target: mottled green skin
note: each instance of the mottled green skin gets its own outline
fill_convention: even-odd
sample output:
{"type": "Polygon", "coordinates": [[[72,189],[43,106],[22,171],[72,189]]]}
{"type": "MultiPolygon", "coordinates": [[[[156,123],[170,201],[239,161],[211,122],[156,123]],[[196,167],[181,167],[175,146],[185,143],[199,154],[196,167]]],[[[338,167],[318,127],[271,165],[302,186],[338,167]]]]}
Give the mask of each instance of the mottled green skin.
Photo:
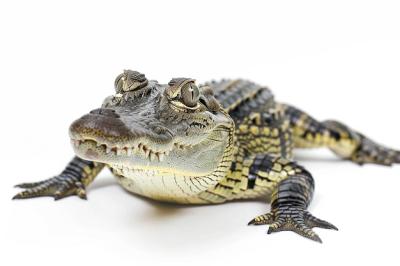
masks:
{"type": "Polygon", "coordinates": [[[28,189],[13,197],[18,199],[42,196],[52,196],[57,199],[74,194],[86,199],[85,189],[104,166],[109,166],[119,181],[127,190],[153,199],[188,204],[215,204],[232,200],[262,198],[271,203],[271,212],[257,217],[249,223],[254,225],[269,224],[269,233],[286,230],[290,230],[316,241],[322,242],[312,228],[317,227],[337,230],[336,226],[312,216],[307,210],[314,191],[314,181],[312,175],[293,160],[293,148],[327,147],[341,157],[360,164],[369,163],[388,165],[400,162],[400,152],[382,146],[337,121],[320,122],[294,107],[276,102],[270,90],[251,82],[243,80],[226,80],[208,83],[198,89],[194,84],[194,80],[181,78],[172,80],[168,85],[162,85],[154,81],[148,81],[141,73],[126,70],[115,81],[116,95],[107,98],[102,107],[79,119],[72,124],[70,134],[75,145],[76,156],[59,176],[37,183],[25,183],[17,187],[28,189]]]}

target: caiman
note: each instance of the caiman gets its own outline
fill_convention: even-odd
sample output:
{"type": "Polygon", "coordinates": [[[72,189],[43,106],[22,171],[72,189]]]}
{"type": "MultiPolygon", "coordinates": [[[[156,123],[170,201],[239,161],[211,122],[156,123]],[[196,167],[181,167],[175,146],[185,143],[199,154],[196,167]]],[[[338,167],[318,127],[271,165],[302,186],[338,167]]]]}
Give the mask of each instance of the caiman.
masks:
{"type": "Polygon", "coordinates": [[[58,176],[39,182],[16,185],[25,190],[17,194],[13,199],[23,199],[50,195],[56,200],[73,195],[86,199],[86,189],[104,167],[109,167],[119,183],[128,191],[154,200],[184,204],[217,204],[240,199],[262,199],[271,204],[270,212],[259,216],[250,221],[250,225],[269,225],[268,233],[289,230],[321,243],[320,237],[311,229],[315,227],[338,230],[335,226],[314,216],[307,209],[314,193],[314,180],[310,173],[293,159],[293,148],[306,148],[327,147],[340,157],[361,165],[369,163],[389,166],[400,162],[400,152],[378,144],[361,133],[335,120],[319,121],[296,107],[275,101],[273,94],[267,87],[242,79],[213,81],[198,86],[193,78],[174,78],[167,84],[161,84],[136,71],[126,70],[115,79],[115,93],[105,99],[101,107],[93,110],[72,123],[69,130],[70,139],[76,156],[58,176]]]}

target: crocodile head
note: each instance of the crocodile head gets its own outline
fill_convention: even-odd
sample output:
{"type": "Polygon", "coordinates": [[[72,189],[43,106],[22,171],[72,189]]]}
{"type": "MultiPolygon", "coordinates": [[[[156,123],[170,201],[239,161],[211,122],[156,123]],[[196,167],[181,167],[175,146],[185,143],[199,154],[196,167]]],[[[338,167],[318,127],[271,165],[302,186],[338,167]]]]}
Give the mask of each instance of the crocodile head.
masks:
{"type": "Polygon", "coordinates": [[[198,87],[193,79],[183,78],[172,79],[167,85],[160,84],[155,81],[148,81],[143,74],[133,71],[127,70],[116,78],[115,83],[116,94],[107,98],[101,108],[94,110],[72,123],[70,127],[70,135],[76,155],[87,160],[105,163],[116,169],[123,175],[139,171],[145,175],[165,174],[194,177],[211,175],[222,166],[227,170],[228,157],[232,155],[233,131],[233,121],[214,98],[212,88],[205,86],[198,87]]]}

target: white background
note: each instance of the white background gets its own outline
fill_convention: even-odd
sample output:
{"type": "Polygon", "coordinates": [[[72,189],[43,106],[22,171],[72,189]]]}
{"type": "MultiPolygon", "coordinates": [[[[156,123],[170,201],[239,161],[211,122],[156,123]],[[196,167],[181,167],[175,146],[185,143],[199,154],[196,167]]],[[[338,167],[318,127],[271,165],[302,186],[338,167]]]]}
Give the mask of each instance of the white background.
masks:
{"type": "Polygon", "coordinates": [[[316,229],[325,244],[317,244],[289,232],[267,235],[267,227],[247,227],[247,222],[255,216],[268,211],[269,206],[261,202],[238,202],[218,206],[182,207],[148,201],[129,194],[119,187],[108,171],[104,171],[88,190],[89,201],[71,198],[55,202],[48,198],[11,202],[11,197],[19,191],[11,187],[17,183],[44,179],[60,172],[73,155],[67,133],[69,123],[86,112],[99,106],[106,96],[113,93],[113,80],[125,67],[137,70],[166,84],[171,77],[184,76],[203,81],[215,78],[247,78],[270,87],[279,99],[300,107],[320,119],[336,118],[388,145],[399,148],[400,32],[400,7],[397,1],[244,1],[109,1],[14,1],[0,1],[1,149],[0,156],[1,168],[0,265],[191,265],[286,265],[338,265],[342,264],[399,265],[398,242],[400,238],[399,213],[400,167],[358,166],[337,160],[328,150],[299,152],[298,160],[312,172],[316,180],[316,194],[310,210],[317,216],[333,223],[340,228],[339,232],[316,229]]]}

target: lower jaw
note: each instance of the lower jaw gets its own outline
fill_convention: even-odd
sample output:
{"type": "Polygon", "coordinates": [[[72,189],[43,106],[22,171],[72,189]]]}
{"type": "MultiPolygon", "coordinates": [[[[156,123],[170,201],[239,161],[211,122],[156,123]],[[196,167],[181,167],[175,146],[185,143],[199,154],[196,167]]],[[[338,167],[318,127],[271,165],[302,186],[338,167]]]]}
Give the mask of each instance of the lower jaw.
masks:
{"type": "Polygon", "coordinates": [[[194,178],[196,179],[211,175],[213,172],[207,173],[195,172],[188,170],[181,170],[176,168],[157,165],[148,165],[141,164],[129,165],[121,163],[106,163],[110,167],[115,170],[119,174],[125,176],[135,176],[139,175],[145,177],[164,178],[162,177],[170,176],[177,177],[194,178]]]}
{"type": "Polygon", "coordinates": [[[200,177],[196,177],[181,175],[176,175],[170,172],[164,172],[156,170],[147,170],[124,168],[119,167],[116,165],[110,165],[120,184],[127,190],[131,192],[151,199],[185,204],[200,203],[204,203],[198,196],[203,192],[217,184],[219,179],[214,180],[206,176],[200,177]]]}
{"type": "Polygon", "coordinates": [[[109,164],[109,166],[113,169],[119,174],[125,176],[137,175],[150,176],[162,176],[163,172],[153,167],[144,167],[138,166],[134,167],[130,167],[120,164],[115,164],[109,164]]]}

